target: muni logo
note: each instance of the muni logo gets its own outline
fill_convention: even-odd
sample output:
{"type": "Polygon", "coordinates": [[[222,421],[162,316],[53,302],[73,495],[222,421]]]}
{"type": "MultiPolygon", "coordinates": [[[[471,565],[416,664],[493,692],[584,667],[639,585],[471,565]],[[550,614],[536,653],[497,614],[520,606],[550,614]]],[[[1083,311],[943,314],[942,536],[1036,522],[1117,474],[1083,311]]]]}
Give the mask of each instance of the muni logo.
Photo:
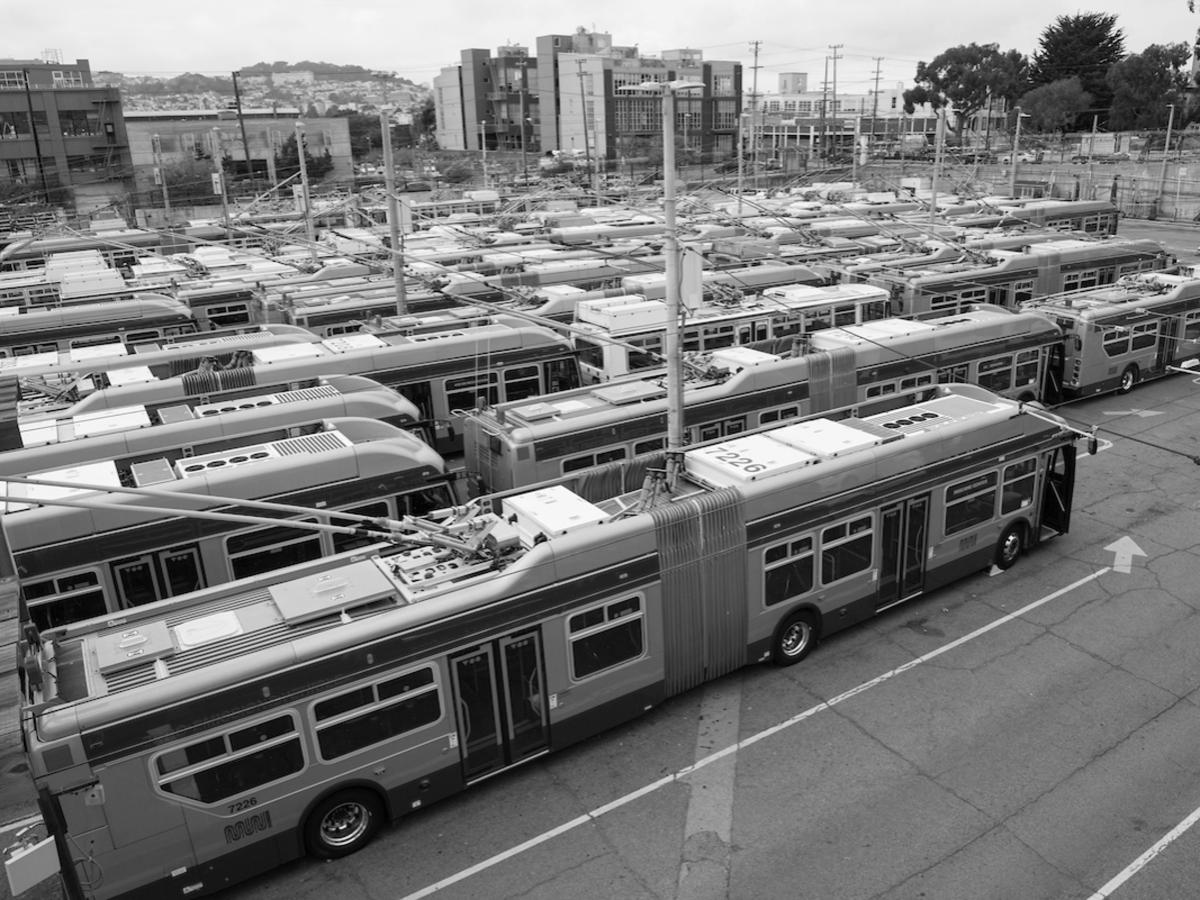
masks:
{"type": "Polygon", "coordinates": [[[234,843],[255,833],[265,831],[271,828],[270,811],[262,811],[224,828],[225,839],[227,844],[234,843]]]}

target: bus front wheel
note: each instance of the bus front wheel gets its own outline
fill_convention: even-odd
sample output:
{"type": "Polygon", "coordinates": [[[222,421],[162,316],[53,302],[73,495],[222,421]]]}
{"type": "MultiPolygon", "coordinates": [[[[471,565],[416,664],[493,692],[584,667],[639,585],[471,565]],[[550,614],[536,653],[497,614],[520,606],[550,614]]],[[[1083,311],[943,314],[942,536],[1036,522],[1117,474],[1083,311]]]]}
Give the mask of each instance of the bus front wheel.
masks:
{"type": "Polygon", "coordinates": [[[1136,366],[1130,365],[1121,374],[1119,385],[1119,392],[1123,394],[1128,392],[1137,384],[1139,372],[1136,366]]]}
{"type": "Polygon", "coordinates": [[[369,843],[381,825],[383,817],[382,805],[375,795],[365,790],[356,789],[338,792],[322,800],[312,811],[306,820],[304,837],[307,849],[312,856],[323,859],[334,859],[350,855],[369,843]]]}
{"type": "Polygon", "coordinates": [[[1001,535],[997,545],[994,562],[997,567],[1003,570],[1009,569],[1016,563],[1023,549],[1023,538],[1024,532],[1022,526],[1018,524],[1012,524],[1001,535]]]}
{"type": "Polygon", "coordinates": [[[787,666],[797,663],[807,657],[817,642],[817,629],[811,612],[797,611],[788,616],[781,624],[776,633],[773,650],[773,659],[776,665],[787,666]]]}

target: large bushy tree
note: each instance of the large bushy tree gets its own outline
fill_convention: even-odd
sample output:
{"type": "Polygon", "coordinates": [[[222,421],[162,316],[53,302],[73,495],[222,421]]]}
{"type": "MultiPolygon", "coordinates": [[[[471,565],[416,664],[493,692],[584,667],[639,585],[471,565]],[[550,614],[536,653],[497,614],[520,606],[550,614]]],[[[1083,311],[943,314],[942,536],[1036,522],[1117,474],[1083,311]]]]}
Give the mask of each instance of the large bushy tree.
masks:
{"type": "Polygon", "coordinates": [[[1073,130],[1079,117],[1094,106],[1092,95],[1084,89],[1078,76],[1071,76],[1035,88],[1021,97],[1019,103],[1023,112],[1029,115],[1031,130],[1046,133],[1073,130]]]}
{"type": "Polygon", "coordinates": [[[1073,15],[1061,15],[1041,33],[1038,49],[1032,57],[1029,75],[1031,84],[1036,87],[1050,84],[1071,78],[1078,78],[1083,91],[1091,95],[1093,108],[1080,110],[1072,126],[1077,129],[1091,129],[1093,115],[1099,115],[1101,124],[1106,125],[1114,92],[1107,80],[1108,71],[1125,57],[1124,35],[1117,26],[1117,16],[1103,13],[1084,13],[1073,15]]]}
{"type": "Polygon", "coordinates": [[[1188,79],[1186,68],[1192,53],[1188,44],[1181,42],[1165,45],[1152,44],[1139,54],[1131,54],[1111,68],[1108,75],[1108,83],[1113,95],[1109,126],[1114,130],[1166,127],[1169,114],[1168,105],[1174,104],[1178,113],[1175,120],[1177,126],[1182,124],[1188,79]]]}
{"type": "Polygon", "coordinates": [[[1027,80],[1028,60],[1016,50],[1001,52],[997,44],[980,45],[972,43],[947,49],[929,62],[919,61],[916,72],[915,87],[904,92],[904,108],[908,114],[914,113],[916,105],[928,103],[934,109],[951,108],[954,115],[953,126],[957,137],[961,140],[963,129],[970,118],[987,107],[990,98],[1013,101],[1023,93],[1027,80]]]}

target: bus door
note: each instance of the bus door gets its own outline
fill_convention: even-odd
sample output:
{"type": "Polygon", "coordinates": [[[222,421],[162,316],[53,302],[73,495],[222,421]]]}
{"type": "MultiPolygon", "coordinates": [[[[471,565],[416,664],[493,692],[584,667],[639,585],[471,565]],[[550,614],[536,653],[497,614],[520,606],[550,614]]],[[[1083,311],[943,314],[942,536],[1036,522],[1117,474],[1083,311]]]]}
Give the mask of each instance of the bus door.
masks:
{"type": "MultiPolygon", "coordinates": [[[[1039,399],[1048,404],[1057,404],[1063,402],[1063,381],[1065,373],[1065,346],[1061,341],[1051,345],[1045,352],[1048,354],[1044,373],[1041,393],[1039,399]]],[[[1074,336],[1068,335],[1064,340],[1077,340],[1074,336]]]]}
{"type": "Polygon", "coordinates": [[[470,782],[545,751],[548,747],[548,716],[540,633],[534,630],[491,641],[450,658],[450,663],[464,781],[470,782]]]}
{"type": "Polygon", "coordinates": [[[1156,372],[1165,372],[1165,367],[1172,364],[1178,351],[1183,345],[1176,339],[1181,324],[1182,316],[1167,315],[1161,317],[1158,324],[1159,328],[1158,341],[1154,367],[1156,372]]]}
{"type": "Polygon", "coordinates": [[[1048,529],[1052,534],[1062,534],[1068,532],[1069,528],[1075,472],[1076,448],[1072,444],[1056,448],[1047,455],[1046,464],[1046,474],[1043,490],[1041,520],[1042,534],[1048,529]]]}
{"type": "Polygon", "coordinates": [[[194,545],[150,553],[112,563],[112,577],[118,596],[118,607],[124,609],[165,598],[195,591],[205,586],[198,548],[194,545]]]}
{"type": "Polygon", "coordinates": [[[928,541],[928,527],[929,493],[886,505],[881,510],[881,556],[876,611],[881,610],[920,594],[924,586],[925,564],[928,541]]]}

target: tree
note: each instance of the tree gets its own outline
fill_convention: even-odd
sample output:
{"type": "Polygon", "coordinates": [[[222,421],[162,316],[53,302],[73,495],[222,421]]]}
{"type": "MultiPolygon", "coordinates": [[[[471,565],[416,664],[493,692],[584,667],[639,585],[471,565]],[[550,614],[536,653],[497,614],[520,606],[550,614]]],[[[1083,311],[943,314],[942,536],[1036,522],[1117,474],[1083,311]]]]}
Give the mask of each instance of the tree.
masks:
{"type": "Polygon", "coordinates": [[[1107,81],[1108,71],[1125,57],[1124,35],[1116,26],[1117,16],[1100,13],[1087,13],[1071,16],[1061,15],[1042,32],[1038,49],[1033,56],[1030,69],[1030,82],[1036,86],[1048,85],[1071,77],[1078,78],[1083,90],[1092,96],[1093,108],[1080,110],[1073,125],[1074,129],[1091,129],[1093,112],[1099,113],[1102,123],[1106,123],[1109,108],[1112,103],[1113,92],[1107,81]]]}
{"type": "MultiPolygon", "coordinates": [[[[1109,122],[1110,128],[1117,130],[1165,127],[1169,113],[1167,106],[1174,103],[1177,110],[1183,110],[1188,78],[1184,71],[1192,52],[1185,42],[1164,45],[1152,44],[1139,54],[1132,54],[1111,68],[1107,80],[1113,96],[1109,122]]],[[[1181,122],[1182,115],[1176,121],[1181,122]]]]}
{"type": "Polygon", "coordinates": [[[928,63],[922,61],[918,63],[915,80],[917,86],[903,92],[905,113],[912,114],[917,105],[926,103],[936,110],[950,106],[954,115],[953,128],[960,143],[963,130],[970,118],[987,107],[990,98],[1012,101],[1022,93],[1027,80],[1028,61],[1016,50],[1001,52],[997,44],[979,45],[973,43],[947,49],[928,63]]]}
{"type": "Polygon", "coordinates": [[[1093,107],[1093,96],[1083,89],[1080,78],[1073,76],[1036,87],[1021,97],[1019,103],[1023,112],[1029,115],[1032,130],[1038,132],[1064,132],[1074,129],[1077,119],[1093,107]]]}
{"type": "MultiPolygon", "coordinates": [[[[282,181],[299,173],[299,160],[297,152],[296,138],[293,133],[282,144],[275,156],[275,161],[277,178],[282,181]]],[[[317,157],[313,157],[305,146],[305,166],[308,177],[312,180],[318,180],[333,169],[334,165],[331,155],[328,150],[317,157]]]]}

